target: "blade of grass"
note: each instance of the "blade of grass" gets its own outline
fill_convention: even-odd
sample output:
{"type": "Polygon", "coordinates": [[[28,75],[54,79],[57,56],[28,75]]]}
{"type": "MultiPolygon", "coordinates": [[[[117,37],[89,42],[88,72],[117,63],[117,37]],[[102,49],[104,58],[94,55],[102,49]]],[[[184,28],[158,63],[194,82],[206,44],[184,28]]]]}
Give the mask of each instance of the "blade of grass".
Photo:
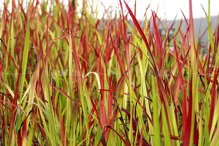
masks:
{"type": "Polygon", "coordinates": [[[27,65],[28,59],[28,55],[30,43],[30,27],[29,22],[27,23],[26,32],[25,41],[22,60],[22,66],[21,71],[22,69],[21,76],[19,87],[19,98],[21,99],[23,92],[25,79],[26,75],[27,65]]]}

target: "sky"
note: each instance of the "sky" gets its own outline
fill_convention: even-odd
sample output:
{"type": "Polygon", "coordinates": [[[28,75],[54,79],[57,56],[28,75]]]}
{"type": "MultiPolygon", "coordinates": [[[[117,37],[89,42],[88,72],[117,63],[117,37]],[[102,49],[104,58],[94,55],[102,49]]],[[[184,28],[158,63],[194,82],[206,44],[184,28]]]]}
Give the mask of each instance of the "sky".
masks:
{"type": "MultiPolygon", "coordinates": [[[[143,19],[145,15],[146,8],[150,5],[149,9],[147,11],[147,17],[150,17],[151,13],[151,11],[153,11],[157,12],[158,16],[164,19],[174,19],[177,15],[177,19],[181,19],[183,16],[181,12],[182,10],[186,17],[189,17],[189,0],[136,0],[137,14],[137,18],[139,19],[143,19]]],[[[204,14],[203,7],[207,13],[208,9],[208,0],[192,0],[193,4],[193,14],[194,18],[205,17],[205,12],[204,14]]],[[[100,12],[104,12],[103,11],[103,7],[100,5],[105,5],[103,6],[107,7],[111,6],[112,9],[116,11],[120,10],[119,8],[119,4],[118,0],[94,0],[100,10],[100,12]]],[[[217,15],[219,14],[219,10],[218,8],[219,4],[219,0],[211,0],[210,3],[211,15],[217,15]]],[[[135,0],[126,0],[126,1],[130,6],[133,11],[134,5],[135,0]]],[[[101,17],[102,13],[100,13],[98,17],[101,17]]]]}
{"type": "MultiPolygon", "coordinates": [[[[159,18],[171,20],[175,18],[177,15],[177,19],[182,19],[182,14],[181,12],[182,10],[186,17],[190,16],[189,15],[188,4],[188,0],[136,0],[137,4],[136,3],[137,10],[136,14],[138,19],[144,19],[145,17],[150,17],[151,13],[151,11],[156,11],[159,18]],[[146,8],[150,5],[149,9],[147,11],[146,16],[145,15],[146,8]]],[[[102,17],[104,12],[104,8],[111,8],[108,10],[119,13],[120,9],[119,4],[119,0],[87,0],[89,4],[94,6],[98,8],[99,14],[98,12],[98,17],[100,18],[102,17]]],[[[203,7],[207,13],[208,9],[208,0],[192,0],[193,4],[193,14],[194,18],[205,17],[205,12],[204,14],[203,7]]],[[[219,10],[218,8],[219,4],[219,0],[211,0],[210,9],[211,7],[211,15],[217,15],[219,14],[219,10]]],[[[135,0],[126,0],[126,1],[130,6],[133,9],[134,4],[135,0]]],[[[78,12],[79,11],[80,11],[82,0],[77,0],[79,8],[78,12]]],[[[0,0],[0,10],[2,9],[4,0],[0,0]]],[[[68,3],[68,0],[59,0],[62,1],[66,4],[68,3]]],[[[30,0],[26,0],[27,3],[30,0]]]]}

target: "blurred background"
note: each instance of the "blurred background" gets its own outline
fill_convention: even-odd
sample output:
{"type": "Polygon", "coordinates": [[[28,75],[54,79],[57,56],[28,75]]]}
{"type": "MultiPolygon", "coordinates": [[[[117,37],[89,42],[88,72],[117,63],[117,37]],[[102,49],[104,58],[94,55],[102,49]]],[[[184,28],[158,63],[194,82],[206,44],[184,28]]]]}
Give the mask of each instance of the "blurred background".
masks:
{"type": "MultiPolygon", "coordinates": [[[[181,12],[182,10],[185,15],[187,18],[189,14],[188,5],[188,0],[130,0],[126,0],[126,2],[132,7],[130,8],[134,8],[134,5],[135,1],[136,1],[136,14],[138,19],[141,20],[145,18],[146,17],[150,17],[151,15],[151,11],[155,11],[161,19],[173,20],[176,16],[177,19],[181,19],[183,17],[181,12]],[[147,8],[147,15],[145,15],[145,12],[147,8]]],[[[119,13],[120,9],[119,2],[119,0],[87,0],[88,4],[88,5],[92,5],[93,7],[98,9],[98,18],[102,18],[106,9],[112,12],[112,17],[114,17],[115,13],[119,13]]],[[[208,9],[208,4],[209,0],[193,0],[193,7],[194,13],[193,11],[194,18],[206,17],[205,16],[204,9],[207,13],[208,9]]],[[[219,14],[219,10],[218,8],[219,4],[219,0],[211,0],[210,3],[210,13],[213,17],[214,16],[219,14]]],[[[82,6],[83,0],[77,0],[78,6],[78,12],[80,12],[82,6]]],[[[5,0],[1,0],[0,3],[0,11],[4,5],[5,0]]],[[[68,1],[70,0],[60,0],[60,2],[64,2],[63,3],[67,8],[68,1]]],[[[24,0],[24,3],[30,2],[30,0],[24,0]]],[[[48,0],[49,3],[53,2],[51,1],[53,0],[48,0]]],[[[38,0],[41,1],[46,1],[44,0],[38,0]]],[[[108,18],[107,15],[106,18],[108,18]]]]}

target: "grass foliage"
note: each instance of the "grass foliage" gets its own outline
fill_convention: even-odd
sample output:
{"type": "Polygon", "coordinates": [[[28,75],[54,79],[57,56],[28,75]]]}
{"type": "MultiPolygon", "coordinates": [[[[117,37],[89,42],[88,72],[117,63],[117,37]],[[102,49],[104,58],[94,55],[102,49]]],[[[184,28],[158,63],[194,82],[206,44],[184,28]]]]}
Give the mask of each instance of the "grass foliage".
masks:
{"type": "Polygon", "coordinates": [[[9,1],[5,2],[0,18],[0,35],[1,39],[0,46],[0,145],[25,145],[29,146],[36,145],[68,145],[72,146],[79,145],[152,145],[156,146],[167,145],[185,146],[192,145],[219,145],[219,106],[218,89],[219,57],[218,53],[219,45],[218,26],[214,31],[210,23],[210,6],[206,18],[208,22],[208,34],[209,42],[205,47],[207,54],[202,55],[200,41],[194,39],[194,34],[192,10],[192,0],[187,1],[190,8],[190,19],[185,19],[187,26],[187,31],[182,33],[180,26],[176,30],[169,41],[168,34],[173,26],[166,28],[166,36],[161,36],[159,32],[159,25],[161,21],[154,11],[150,19],[146,19],[141,27],[135,16],[135,10],[131,10],[125,0],[120,0],[120,14],[112,18],[111,13],[106,11],[110,19],[96,19],[97,10],[91,14],[87,12],[88,6],[86,0],[84,0],[81,17],[77,11],[76,1],[69,2],[67,10],[58,0],[45,1],[40,3],[36,0],[30,1],[27,7],[24,7],[22,1],[18,2],[12,0],[12,11],[9,11],[9,1]],[[130,15],[135,27],[130,25],[128,18],[130,15]],[[124,10],[128,10],[127,15],[124,10]],[[172,46],[174,50],[170,51],[172,46]]]}

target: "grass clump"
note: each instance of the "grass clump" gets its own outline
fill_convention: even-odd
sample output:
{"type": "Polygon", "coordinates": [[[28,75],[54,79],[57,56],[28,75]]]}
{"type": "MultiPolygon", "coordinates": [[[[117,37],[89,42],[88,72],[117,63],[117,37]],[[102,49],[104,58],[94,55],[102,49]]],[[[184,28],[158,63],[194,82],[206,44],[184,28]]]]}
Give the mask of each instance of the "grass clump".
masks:
{"type": "MultiPolygon", "coordinates": [[[[30,1],[26,8],[21,1],[17,3],[12,0],[12,12],[9,11],[9,2],[5,2],[0,18],[0,58],[0,145],[126,145],[219,145],[218,137],[219,133],[218,124],[219,120],[218,89],[218,28],[214,31],[208,22],[208,29],[209,43],[205,47],[207,55],[203,57],[201,46],[194,38],[194,31],[192,11],[192,1],[190,0],[190,17],[187,21],[187,31],[183,32],[180,25],[170,38],[168,34],[174,25],[165,29],[168,35],[162,36],[159,31],[159,25],[161,21],[154,12],[149,20],[145,20],[143,26],[139,24],[134,14],[125,1],[120,0],[121,15],[107,19],[99,19],[88,12],[88,3],[84,0],[81,15],[77,14],[77,1],[69,2],[67,10],[62,3],[57,0],[40,2],[38,0],[30,1]],[[135,28],[129,23],[128,16],[130,15],[135,28]],[[124,14],[124,9],[128,9],[128,14],[124,14]]],[[[210,14],[206,18],[210,23],[210,14]]]]}

